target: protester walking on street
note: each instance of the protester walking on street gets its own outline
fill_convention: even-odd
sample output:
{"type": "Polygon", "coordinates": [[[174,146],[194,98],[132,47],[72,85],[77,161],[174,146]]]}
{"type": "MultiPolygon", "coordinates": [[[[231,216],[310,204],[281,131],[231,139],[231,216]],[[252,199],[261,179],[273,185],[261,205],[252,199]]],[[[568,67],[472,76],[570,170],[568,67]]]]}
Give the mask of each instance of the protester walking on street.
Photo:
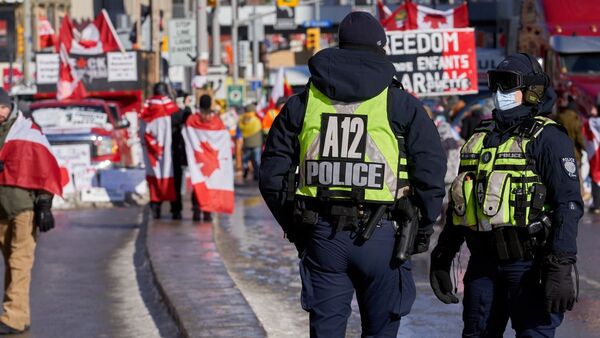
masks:
{"type": "Polygon", "coordinates": [[[600,148],[600,118],[597,114],[600,107],[593,107],[590,111],[590,115],[587,121],[584,125],[584,134],[586,149],[589,159],[590,173],[592,196],[592,204],[590,207],[589,211],[595,214],[600,214],[600,158],[599,154],[600,148]]]}
{"type": "Polygon", "coordinates": [[[243,158],[244,178],[246,178],[249,173],[250,163],[252,163],[253,176],[254,180],[258,180],[259,170],[261,159],[261,152],[263,143],[262,126],[261,122],[256,113],[256,107],[254,104],[250,104],[245,107],[245,113],[240,116],[239,127],[243,137],[243,158]]]}
{"type": "Polygon", "coordinates": [[[284,105],[287,99],[286,97],[280,97],[277,101],[275,107],[267,110],[267,111],[262,121],[262,128],[264,136],[266,137],[272,125],[274,120],[280,112],[284,105]]]}
{"type": "Polygon", "coordinates": [[[184,141],[182,135],[182,129],[191,113],[191,109],[189,106],[189,95],[184,93],[183,103],[184,107],[171,115],[172,145],[171,145],[173,169],[176,200],[171,203],[171,211],[173,220],[178,220],[182,219],[182,214],[181,214],[183,207],[181,190],[182,191],[183,178],[184,168],[187,164],[184,141]]]}
{"type": "Polygon", "coordinates": [[[186,152],[193,190],[192,196],[193,208],[193,221],[200,221],[201,216],[206,223],[212,221],[211,212],[232,214],[234,206],[234,192],[233,183],[234,177],[230,135],[228,130],[217,113],[211,110],[212,102],[210,95],[202,95],[199,100],[200,114],[193,114],[187,121],[182,133],[185,141],[186,152]]]}
{"type": "Polygon", "coordinates": [[[577,253],[576,239],[579,220],[583,213],[577,166],[572,142],[564,128],[548,118],[557,97],[538,61],[528,54],[513,54],[502,61],[495,70],[488,72],[489,86],[494,98],[495,107],[493,120],[483,122],[462,148],[459,174],[452,184],[450,205],[446,224],[431,255],[430,283],[435,295],[446,304],[459,302],[453,292],[450,270],[453,259],[465,240],[471,253],[464,280],[463,337],[502,337],[509,319],[517,337],[553,337],[556,329],[562,322],[566,311],[572,310],[576,297],[572,275],[577,253]]]}
{"type": "Polygon", "coordinates": [[[44,233],[54,227],[54,219],[51,211],[53,195],[62,195],[61,171],[47,140],[38,127],[29,119],[25,118],[12,102],[7,92],[0,88],[0,243],[5,265],[3,312],[0,316],[0,334],[12,334],[26,332],[31,325],[30,306],[30,294],[31,272],[34,260],[37,236],[37,228],[44,233]]]}
{"type": "MultiPolygon", "coordinates": [[[[145,146],[145,163],[150,194],[150,203],[154,219],[161,218],[161,205],[163,201],[171,201],[171,211],[173,219],[181,219],[181,199],[178,195],[177,183],[181,184],[181,177],[180,162],[176,173],[174,169],[173,148],[173,119],[179,124],[183,118],[173,118],[173,114],[180,112],[179,107],[170,99],[168,85],[161,82],[154,85],[153,94],[144,104],[140,117],[144,124],[142,129],[145,146]],[[176,183],[176,174],[180,175],[176,183]]],[[[181,144],[179,139],[176,143],[181,144]]]]}
{"type": "Polygon", "coordinates": [[[385,57],[386,34],[379,22],[367,12],[353,12],[345,17],[339,27],[339,48],[331,48],[320,51],[309,60],[310,82],[301,93],[290,98],[270,129],[262,159],[259,186],[266,203],[290,240],[298,250],[302,283],[301,304],[310,314],[310,337],[345,338],[346,323],[351,313],[351,303],[355,290],[360,310],[364,337],[396,337],[401,317],[409,313],[416,296],[409,255],[427,251],[434,222],[439,214],[444,194],[444,175],[446,171],[446,161],[435,127],[418,100],[402,90],[394,79],[395,67],[385,57]],[[416,242],[402,240],[395,234],[405,232],[416,235],[416,242]]]}

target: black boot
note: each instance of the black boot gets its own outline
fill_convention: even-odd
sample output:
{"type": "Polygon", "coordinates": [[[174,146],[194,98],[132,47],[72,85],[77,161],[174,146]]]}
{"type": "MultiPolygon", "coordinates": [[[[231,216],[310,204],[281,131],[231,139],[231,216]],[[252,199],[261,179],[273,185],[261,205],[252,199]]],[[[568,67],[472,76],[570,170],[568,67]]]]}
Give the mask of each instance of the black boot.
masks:
{"type": "Polygon", "coordinates": [[[180,220],[182,219],[182,215],[180,211],[176,211],[178,212],[173,212],[172,215],[172,219],[175,220],[180,220]]]}
{"type": "Polygon", "coordinates": [[[201,219],[201,212],[199,211],[193,211],[193,218],[192,218],[194,222],[199,222],[201,219]]]}
{"type": "Polygon", "coordinates": [[[211,222],[212,220],[212,216],[210,212],[203,212],[203,220],[206,222],[211,222]]]}
{"type": "Polygon", "coordinates": [[[161,217],[161,212],[160,205],[151,205],[151,207],[152,215],[154,219],[160,219],[161,217]]]}

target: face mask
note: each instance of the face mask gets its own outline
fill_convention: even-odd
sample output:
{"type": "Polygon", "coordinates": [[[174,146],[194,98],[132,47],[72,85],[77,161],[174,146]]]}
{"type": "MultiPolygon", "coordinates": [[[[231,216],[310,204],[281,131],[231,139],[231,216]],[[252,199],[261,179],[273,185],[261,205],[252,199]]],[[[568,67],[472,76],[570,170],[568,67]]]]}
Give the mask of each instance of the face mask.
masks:
{"type": "Polygon", "coordinates": [[[517,101],[516,97],[518,89],[511,92],[504,93],[499,90],[495,93],[494,92],[493,98],[495,106],[499,111],[503,111],[508,110],[521,105],[521,102],[517,101]]]}

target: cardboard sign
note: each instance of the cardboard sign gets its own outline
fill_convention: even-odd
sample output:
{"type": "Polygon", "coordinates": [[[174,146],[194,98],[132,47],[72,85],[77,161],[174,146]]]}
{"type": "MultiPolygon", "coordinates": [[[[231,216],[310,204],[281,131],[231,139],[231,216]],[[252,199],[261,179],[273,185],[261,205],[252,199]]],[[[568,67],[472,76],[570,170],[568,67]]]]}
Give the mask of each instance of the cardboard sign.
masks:
{"type": "Polygon", "coordinates": [[[460,29],[423,30],[403,31],[387,31],[388,44],[387,48],[388,58],[395,66],[398,78],[406,90],[420,97],[431,96],[471,94],[478,92],[477,65],[474,32],[474,28],[464,28],[460,29]]]}

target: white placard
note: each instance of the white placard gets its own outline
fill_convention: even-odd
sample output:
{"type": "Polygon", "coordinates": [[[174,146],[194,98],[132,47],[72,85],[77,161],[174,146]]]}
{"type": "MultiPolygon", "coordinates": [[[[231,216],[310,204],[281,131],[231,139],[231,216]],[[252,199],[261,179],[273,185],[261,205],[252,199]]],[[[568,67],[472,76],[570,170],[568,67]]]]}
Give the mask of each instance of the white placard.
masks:
{"type": "Polygon", "coordinates": [[[67,170],[69,177],[69,183],[62,189],[65,195],[73,194],[78,190],[91,187],[96,171],[91,165],[91,152],[89,144],[72,144],[70,145],[51,145],[52,151],[56,158],[59,165],[67,170]]]}
{"type": "Polygon", "coordinates": [[[138,81],[137,70],[137,60],[135,52],[127,52],[123,53],[119,52],[114,52],[110,53],[107,53],[108,73],[108,82],[129,81],[138,81]]]}
{"type": "Polygon", "coordinates": [[[53,53],[45,54],[47,53],[36,54],[36,82],[38,85],[47,84],[57,84],[59,77],[59,54],[53,53]]]}

